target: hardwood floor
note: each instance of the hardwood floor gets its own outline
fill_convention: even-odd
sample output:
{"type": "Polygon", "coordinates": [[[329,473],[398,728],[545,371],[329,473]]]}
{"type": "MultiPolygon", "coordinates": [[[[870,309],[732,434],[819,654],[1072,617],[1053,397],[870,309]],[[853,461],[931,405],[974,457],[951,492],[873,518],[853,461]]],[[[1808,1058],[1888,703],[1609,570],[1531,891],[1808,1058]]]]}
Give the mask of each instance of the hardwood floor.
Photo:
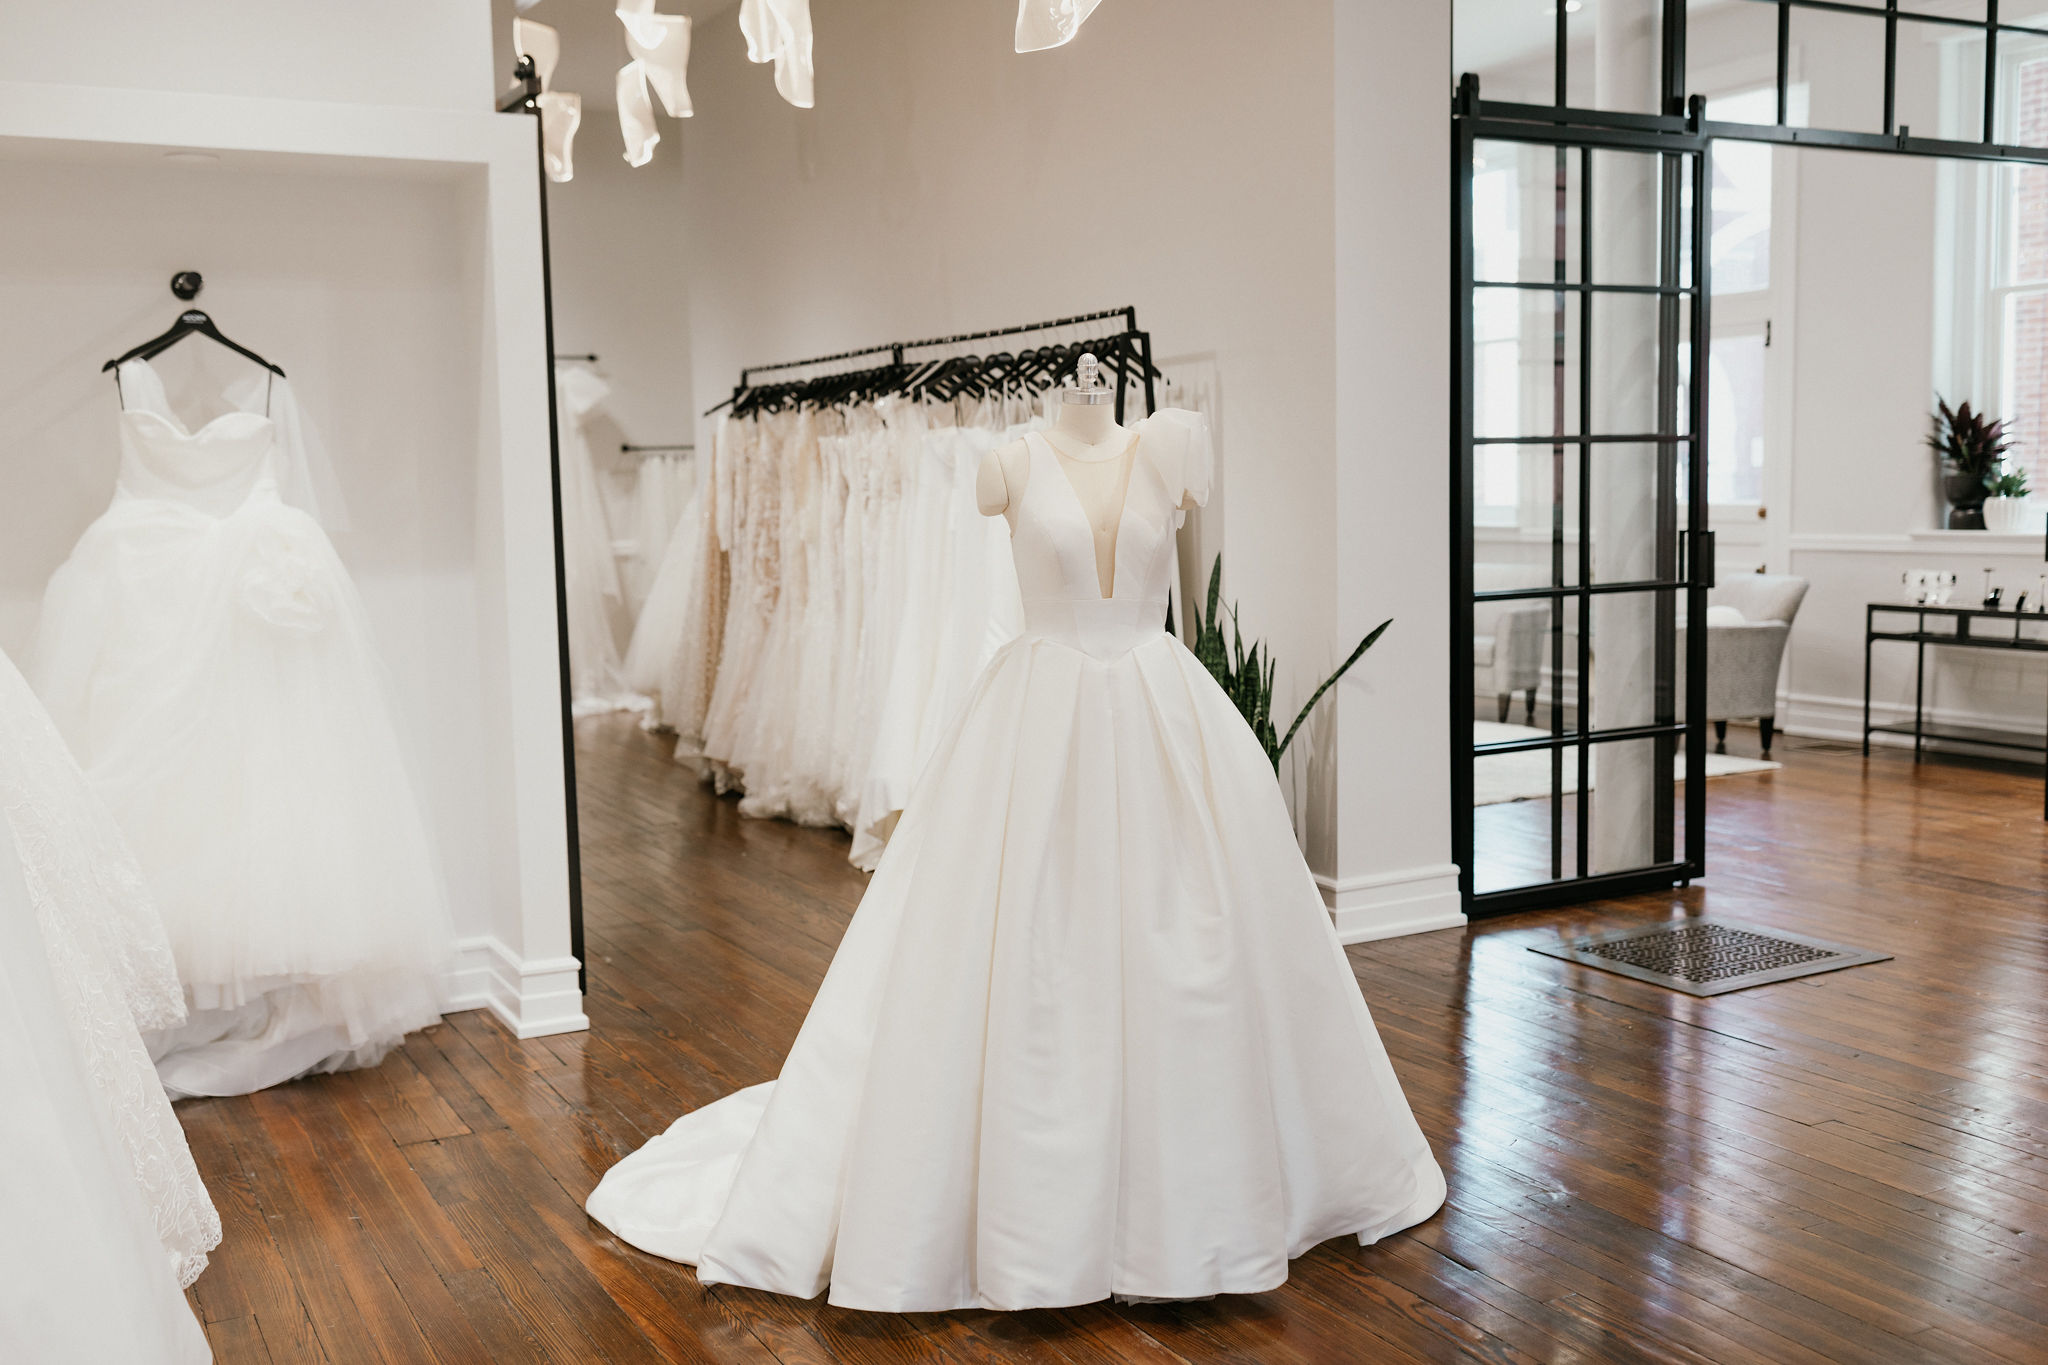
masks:
{"type": "Polygon", "coordinates": [[[221,1362],[1027,1362],[1746,1362],[2048,1361],[2048,828],[2040,819],[2039,773],[1786,744],[1782,771],[1713,783],[1710,876],[1689,890],[1355,947],[1349,953],[1408,1093],[1450,1176],[1450,1205],[1425,1225],[1368,1249],[1331,1241],[1296,1262],[1290,1283],[1270,1294],[1195,1304],[887,1317],[698,1284],[690,1271],[628,1249],[586,1220],[579,1203],[604,1168],[688,1109],[776,1072],[863,884],[838,834],[740,819],[627,722],[598,720],[580,734],[593,1031],[520,1044],[483,1012],[453,1016],[374,1069],[179,1107],[227,1232],[194,1296],[221,1362]],[[1896,960],[1702,1001],[1523,951],[1548,936],[1703,911],[1893,952],[1896,960]]]}

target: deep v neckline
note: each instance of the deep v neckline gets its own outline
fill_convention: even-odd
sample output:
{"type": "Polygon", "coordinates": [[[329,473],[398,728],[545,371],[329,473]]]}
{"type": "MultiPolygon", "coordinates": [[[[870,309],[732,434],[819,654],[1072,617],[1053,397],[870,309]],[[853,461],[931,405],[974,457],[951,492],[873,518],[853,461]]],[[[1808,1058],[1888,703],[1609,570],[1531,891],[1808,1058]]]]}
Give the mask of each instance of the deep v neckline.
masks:
{"type": "MultiPolygon", "coordinates": [[[[1109,592],[1102,592],[1102,555],[1096,545],[1096,529],[1085,502],[1057,450],[1045,432],[1036,433],[1087,533],[1095,575],[1096,595],[1103,601],[1114,600],[1121,580],[1119,559],[1136,465],[1136,456],[1139,432],[1135,424],[1129,431],[1126,443],[1115,459],[1124,465],[1117,508],[1110,533],[1111,537],[1108,556],[1109,592]]],[[[1077,462],[1087,464],[1109,463],[1108,460],[1077,462]]]]}

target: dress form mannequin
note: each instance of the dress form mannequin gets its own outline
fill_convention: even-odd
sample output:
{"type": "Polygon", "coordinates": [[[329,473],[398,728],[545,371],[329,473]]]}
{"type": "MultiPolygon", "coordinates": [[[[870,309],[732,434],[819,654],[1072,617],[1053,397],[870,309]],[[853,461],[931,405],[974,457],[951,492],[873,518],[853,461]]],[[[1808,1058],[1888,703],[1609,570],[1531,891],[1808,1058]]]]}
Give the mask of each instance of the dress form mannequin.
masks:
{"type": "MultiPolygon", "coordinates": [[[[1136,428],[1117,425],[1111,403],[1114,392],[1102,384],[1095,356],[1084,353],[1077,366],[1075,385],[1061,391],[1061,403],[1047,438],[1093,530],[1101,594],[1106,598],[1112,595],[1116,536],[1133,466],[1136,428]]],[[[976,493],[978,508],[985,516],[1005,515],[1014,530],[1016,510],[1021,504],[1031,473],[1027,443],[1021,439],[997,448],[984,457],[977,472],[976,493]]]]}

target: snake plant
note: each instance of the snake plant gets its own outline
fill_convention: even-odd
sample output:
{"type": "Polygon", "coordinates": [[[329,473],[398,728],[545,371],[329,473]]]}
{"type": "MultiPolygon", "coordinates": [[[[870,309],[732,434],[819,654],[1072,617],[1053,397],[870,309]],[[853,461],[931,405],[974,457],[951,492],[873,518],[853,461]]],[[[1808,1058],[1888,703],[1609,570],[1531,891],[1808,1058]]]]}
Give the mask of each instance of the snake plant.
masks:
{"type": "Polygon", "coordinates": [[[1389,618],[1364,637],[1346,660],[1315,689],[1283,736],[1277,734],[1272,712],[1276,665],[1270,650],[1259,640],[1247,647],[1242,637],[1236,604],[1220,605],[1221,556],[1217,555],[1206,592],[1205,610],[1196,618],[1197,631],[1192,653],[1205,666],[1248,723],[1277,773],[1282,755],[1324,694],[1350,669],[1392,624],[1389,618]],[[1231,628],[1227,642],[1222,628],[1225,611],[1231,628]]]}

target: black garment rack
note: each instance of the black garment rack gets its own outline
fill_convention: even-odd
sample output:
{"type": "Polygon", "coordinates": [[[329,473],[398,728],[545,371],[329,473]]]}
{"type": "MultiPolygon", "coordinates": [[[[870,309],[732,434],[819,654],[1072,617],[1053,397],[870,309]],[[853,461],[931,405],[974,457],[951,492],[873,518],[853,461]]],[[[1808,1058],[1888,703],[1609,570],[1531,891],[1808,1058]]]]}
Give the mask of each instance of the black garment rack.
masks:
{"type": "MultiPolygon", "coordinates": [[[[894,366],[904,366],[909,351],[966,344],[983,340],[1057,330],[1115,319],[1123,320],[1123,331],[1107,333],[1099,340],[1129,339],[1135,343],[1141,362],[1139,368],[1148,414],[1157,410],[1156,377],[1150,334],[1139,327],[1134,305],[1044,321],[940,337],[886,343],[811,358],[744,367],[732,396],[705,412],[706,417],[735,402],[751,388],[754,375],[775,371],[806,368],[865,357],[889,355],[894,366]]],[[[1116,420],[1121,424],[1125,415],[1125,377],[1118,373],[1114,396],[1116,420]]]]}

